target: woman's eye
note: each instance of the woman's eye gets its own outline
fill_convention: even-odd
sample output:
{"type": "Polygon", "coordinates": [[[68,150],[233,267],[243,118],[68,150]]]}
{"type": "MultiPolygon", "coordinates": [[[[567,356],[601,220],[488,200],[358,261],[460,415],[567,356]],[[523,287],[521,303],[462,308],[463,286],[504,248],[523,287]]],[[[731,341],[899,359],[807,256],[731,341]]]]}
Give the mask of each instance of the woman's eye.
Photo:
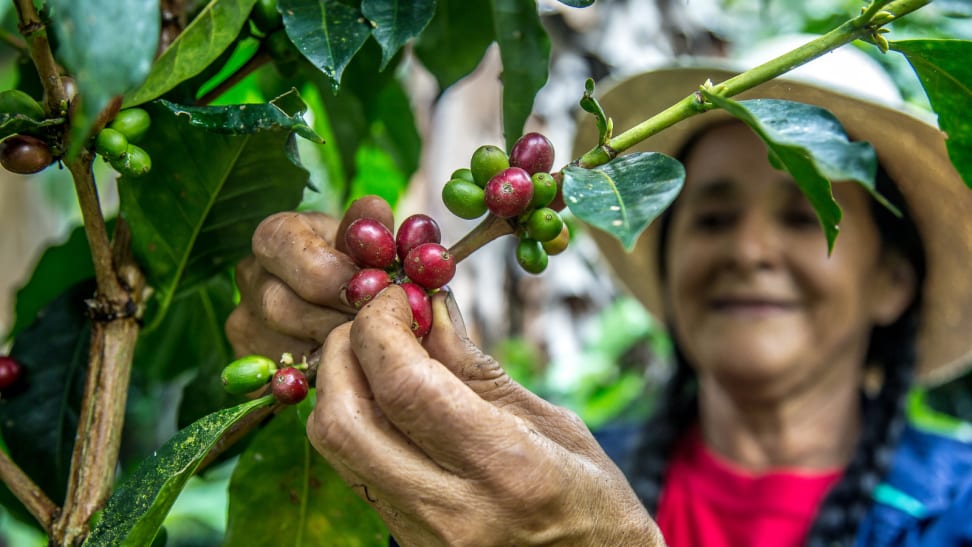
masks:
{"type": "Polygon", "coordinates": [[[734,220],[735,216],[731,211],[707,211],[696,214],[693,220],[693,224],[696,228],[707,231],[717,230],[727,227],[734,220]]]}
{"type": "Polygon", "coordinates": [[[783,220],[786,225],[794,228],[803,229],[815,229],[819,228],[819,222],[817,217],[812,209],[800,209],[788,211],[783,214],[783,220]]]}

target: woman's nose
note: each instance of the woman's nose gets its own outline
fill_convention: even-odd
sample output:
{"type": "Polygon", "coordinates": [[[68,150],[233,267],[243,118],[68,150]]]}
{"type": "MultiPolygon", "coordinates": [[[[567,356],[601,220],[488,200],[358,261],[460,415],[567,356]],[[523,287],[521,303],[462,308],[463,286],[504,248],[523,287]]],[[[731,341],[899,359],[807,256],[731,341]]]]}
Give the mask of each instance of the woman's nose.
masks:
{"type": "Polygon", "coordinates": [[[751,211],[743,214],[732,228],[728,239],[727,256],[731,263],[743,269],[764,269],[774,267],[779,257],[779,240],[771,217],[759,211],[751,211]]]}

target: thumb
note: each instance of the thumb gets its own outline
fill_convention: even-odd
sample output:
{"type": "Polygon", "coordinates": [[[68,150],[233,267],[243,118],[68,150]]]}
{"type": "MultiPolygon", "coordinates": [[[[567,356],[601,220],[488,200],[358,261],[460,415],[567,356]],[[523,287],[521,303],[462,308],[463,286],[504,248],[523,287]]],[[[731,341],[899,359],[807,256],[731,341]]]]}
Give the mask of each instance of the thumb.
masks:
{"type": "Polygon", "coordinates": [[[352,222],[360,218],[371,218],[377,220],[394,232],[394,219],[390,205],[381,197],[373,195],[367,195],[356,200],[349,206],[337,230],[336,239],[334,243],[336,249],[347,254],[347,248],[345,242],[345,234],[348,227],[352,222]]]}

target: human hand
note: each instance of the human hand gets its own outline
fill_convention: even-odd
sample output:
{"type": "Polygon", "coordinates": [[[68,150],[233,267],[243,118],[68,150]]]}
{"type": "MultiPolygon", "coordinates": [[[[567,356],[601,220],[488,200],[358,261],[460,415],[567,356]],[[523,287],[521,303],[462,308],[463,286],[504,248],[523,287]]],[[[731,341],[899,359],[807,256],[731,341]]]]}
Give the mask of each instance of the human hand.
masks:
{"type": "Polygon", "coordinates": [[[299,360],[321,345],[333,328],[351,319],[355,311],[344,298],[344,287],[358,268],[345,253],[344,232],[351,222],[362,217],[376,218],[390,228],[393,224],[392,212],[386,201],[374,196],[368,196],[353,202],[341,221],[320,213],[283,212],[270,216],[257,227],[252,238],[252,254],[236,267],[236,280],[242,299],[226,321],[226,333],[237,357],[258,353],[276,360],[283,352],[290,352],[299,360]]]}
{"type": "Polygon", "coordinates": [[[354,322],[335,329],[325,343],[317,378],[317,404],[306,425],[310,441],[350,486],[379,513],[398,542],[404,545],[664,545],[659,532],[625,479],[575,414],[542,400],[512,380],[495,360],[484,354],[467,339],[453,300],[442,291],[433,297],[434,320],[431,332],[419,343],[408,327],[412,317],[402,289],[390,287],[360,311],[354,322]]]}

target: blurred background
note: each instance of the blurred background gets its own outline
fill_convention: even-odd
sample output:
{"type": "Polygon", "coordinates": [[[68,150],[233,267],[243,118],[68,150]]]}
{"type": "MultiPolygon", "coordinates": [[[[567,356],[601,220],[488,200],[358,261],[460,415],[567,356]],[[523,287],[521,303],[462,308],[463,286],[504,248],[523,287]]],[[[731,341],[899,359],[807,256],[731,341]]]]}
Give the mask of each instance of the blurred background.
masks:
{"type": "MultiPolygon", "coordinates": [[[[503,362],[512,376],[551,401],[572,408],[594,429],[619,421],[641,418],[651,410],[652,391],[667,375],[668,339],[657,321],[615,283],[582,225],[567,217],[573,231],[571,246],[541,275],[526,274],[515,264],[512,242],[497,240],[462,263],[452,285],[473,338],[503,362]]],[[[495,47],[488,49],[472,73],[444,89],[409,51],[393,77],[402,93],[382,106],[393,115],[371,119],[341,97],[316,96],[300,90],[314,112],[335,112],[331,120],[314,119],[314,127],[330,142],[341,142],[342,122],[335,117],[346,114],[365,130],[354,157],[327,144],[320,146],[299,138],[301,158],[318,190],[308,190],[301,208],[339,215],[349,201],[368,192],[382,195],[395,206],[397,220],[420,211],[439,219],[445,244],[455,242],[476,223],[452,216],[440,202],[440,189],[455,169],[467,166],[473,151],[483,143],[503,146],[499,55],[495,47]],[[394,119],[414,120],[414,131],[387,122],[394,119]]],[[[691,56],[726,56],[781,34],[826,32],[860,9],[861,0],[598,0],[591,8],[573,9],[553,0],[539,0],[538,7],[553,46],[549,81],[539,94],[526,129],[544,132],[557,148],[556,169],[584,152],[570,150],[586,77],[602,83],[691,56]]],[[[77,237],[80,218],[69,173],[54,166],[30,178],[2,172],[0,181],[0,354],[10,348],[8,335],[30,318],[17,305],[17,297],[46,249],[77,237]]],[[[133,378],[125,451],[136,456],[168,439],[180,425],[176,413],[191,375],[155,375],[149,365],[133,378]]],[[[235,462],[231,457],[191,483],[165,522],[170,545],[213,545],[221,542],[226,512],[226,485],[235,462]]],[[[972,8],[966,0],[936,0],[935,4],[892,26],[891,40],[913,35],[972,38],[972,18],[972,8]]],[[[906,99],[918,108],[928,107],[920,84],[903,57],[892,52],[884,56],[872,45],[861,46],[887,69],[906,99]]],[[[268,100],[287,76],[272,66],[253,74],[252,82],[219,102],[232,103],[268,100]]],[[[45,544],[44,539],[0,510],[0,545],[45,544]]],[[[16,86],[21,60],[10,48],[0,47],[0,84],[5,90],[16,86]]],[[[112,169],[99,160],[97,174],[106,215],[118,209],[112,169]]],[[[15,33],[15,12],[9,2],[0,6],[2,33],[15,33]]],[[[156,359],[176,358],[173,352],[156,359]]]]}

